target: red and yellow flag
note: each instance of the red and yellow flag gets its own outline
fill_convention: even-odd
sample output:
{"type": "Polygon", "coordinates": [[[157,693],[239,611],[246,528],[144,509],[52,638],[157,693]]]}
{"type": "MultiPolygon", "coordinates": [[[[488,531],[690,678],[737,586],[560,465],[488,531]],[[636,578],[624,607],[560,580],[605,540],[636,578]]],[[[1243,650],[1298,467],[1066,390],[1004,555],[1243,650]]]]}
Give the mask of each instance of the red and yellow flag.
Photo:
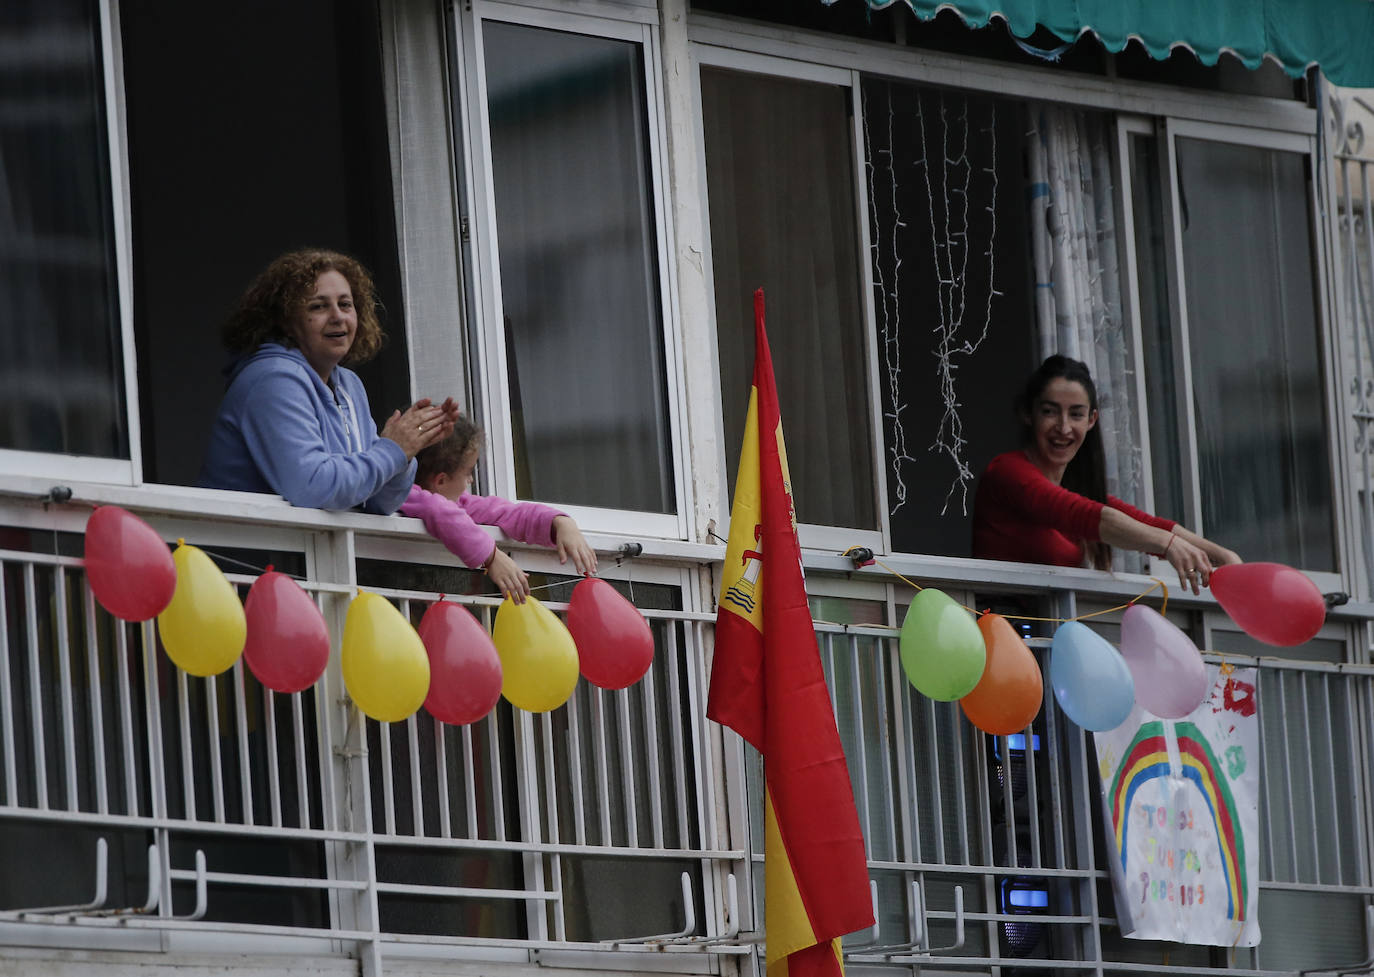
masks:
{"type": "Polygon", "coordinates": [[[735,730],[763,754],[766,786],[765,901],[768,977],[837,977],[843,972],[840,936],[873,925],[865,848],[843,751],[823,673],[807,601],[776,388],[764,324],[762,289],[755,292],[756,348],[754,374],[738,472],[717,619],[715,652],[708,704],[708,717],[735,730]]]}

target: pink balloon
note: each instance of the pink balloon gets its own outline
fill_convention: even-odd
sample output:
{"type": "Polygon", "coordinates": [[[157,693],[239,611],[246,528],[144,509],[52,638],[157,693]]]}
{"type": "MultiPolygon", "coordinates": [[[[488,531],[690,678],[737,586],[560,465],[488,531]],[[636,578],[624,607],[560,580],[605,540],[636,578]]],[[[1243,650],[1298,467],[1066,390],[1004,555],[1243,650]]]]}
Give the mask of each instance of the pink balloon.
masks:
{"type": "Polygon", "coordinates": [[[605,580],[588,576],[576,585],[571,596],[566,622],[577,647],[581,674],[591,683],[605,689],[623,689],[641,679],[652,663],[654,644],[651,630],[644,616],[605,580]]]}
{"type": "Polygon", "coordinates": [[[501,695],[503,673],[500,658],[489,634],[465,607],[441,599],[430,606],[420,622],[418,633],[428,654],[430,663],[430,686],[423,705],[431,714],[445,723],[463,725],[476,722],[492,711],[501,695]]]}
{"type": "Polygon", "coordinates": [[[127,621],[143,621],[158,616],[170,603],[176,588],[176,571],[169,547],[156,532],[140,518],[117,506],[102,506],[95,509],[87,523],[85,538],[85,567],[89,585],[97,601],[114,616],[127,621]]]}
{"type": "Polygon", "coordinates": [[[1259,562],[1226,565],[1213,570],[1210,586],[1218,602],[1237,625],[1253,638],[1268,644],[1287,647],[1301,644],[1313,638],[1324,623],[1326,610],[1324,598],[1315,584],[1301,572],[1282,564],[1259,562]]]}
{"type": "Polygon", "coordinates": [[[1151,608],[1135,603],[1123,615],[1120,649],[1134,680],[1136,702],[1147,711],[1161,718],[1178,719],[1190,714],[1202,703],[1209,690],[1204,661],[1194,643],[1183,631],[1151,608]]]}
{"type": "Polygon", "coordinates": [[[244,603],[247,633],[243,656],[252,672],[263,685],[279,693],[291,694],[309,688],[321,677],[328,663],[330,652],[330,639],[326,624],[316,604],[292,578],[269,567],[253,584],[244,603]]]}

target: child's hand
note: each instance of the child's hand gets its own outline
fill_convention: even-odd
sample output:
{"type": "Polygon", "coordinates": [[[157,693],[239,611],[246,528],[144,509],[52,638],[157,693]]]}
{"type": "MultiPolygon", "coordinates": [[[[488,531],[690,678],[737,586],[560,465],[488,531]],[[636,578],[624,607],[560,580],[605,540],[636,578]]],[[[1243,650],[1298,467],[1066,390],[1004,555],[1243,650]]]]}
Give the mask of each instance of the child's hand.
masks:
{"type": "Polygon", "coordinates": [[[497,586],[503,595],[507,596],[516,604],[523,604],[530,593],[530,589],[527,575],[518,566],[511,557],[498,548],[494,549],[493,554],[487,565],[486,572],[491,581],[497,586]]]}
{"type": "Polygon", "coordinates": [[[596,573],[597,567],[597,555],[588,543],[572,518],[565,515],[560,515],[554,519],[552,524],[554,540],[558,550],[560,563],[566,563],[570,557],[580,574],[596,573]]]}

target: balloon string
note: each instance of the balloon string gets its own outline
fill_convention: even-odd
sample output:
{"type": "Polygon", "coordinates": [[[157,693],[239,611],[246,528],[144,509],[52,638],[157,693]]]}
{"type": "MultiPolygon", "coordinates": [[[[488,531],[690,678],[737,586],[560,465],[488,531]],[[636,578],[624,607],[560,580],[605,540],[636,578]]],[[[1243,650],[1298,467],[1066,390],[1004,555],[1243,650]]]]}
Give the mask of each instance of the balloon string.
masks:
{"type": "MultiPolygon", "coordinates": [[[[1162,591],[1161,615],[1166,612],[1169,596],[1167,584],[1161,578],[1151,577],[1152,585],[1134,598],[1120,605],[1084,614],[1071,618],[1043,617],[1027,615],[1002,614],[1005,619],[1060,624],[1085,620],[1127,609],[1157,589],[1162,591]]],[[[925,588],[882,562],[875,559],[874,563],[919,592],[925,588]]],[[[976,617],[981,616],[980,612],[963,604],[958,604],[976,617]]],[[[840,555],[847,555],[860,547],[851,546],[840,555]]]]}

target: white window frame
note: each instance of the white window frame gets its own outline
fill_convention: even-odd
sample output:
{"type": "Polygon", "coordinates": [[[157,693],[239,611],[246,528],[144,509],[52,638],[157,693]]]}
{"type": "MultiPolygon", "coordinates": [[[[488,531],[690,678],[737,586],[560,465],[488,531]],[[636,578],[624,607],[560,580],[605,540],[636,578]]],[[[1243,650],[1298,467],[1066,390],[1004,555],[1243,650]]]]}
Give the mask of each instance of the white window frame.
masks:
{"type": "Polygon", "coordinates": [[[490,437],[486,458],[486,492],[516,499],[516,488],[501,281],[481,24],[489,20],[639,43],[643,55],[651,186],[654,221],[654,248],[659,270],[659,294],[668,417],[667,461],[672,467],[675,512],[653,513],[583,506],[563,506],[585,529],[637,536],[688,540],[690,515],[694,506],[684,446],[685,396],[679,366],[683,356],[677,312],[677,284],[671,246],[673,235],[665,153],[666,142],[657,14],[655,8],[559,4],[557,10],[497,0],[476,0],[467,11],[455,8],[456,46],[460,58],[462,127],[470,193],[474,299],[477,312],[477,333],[471,338],[477,390],[474,395],[490,437]]]}
{"type": "MultiPolygon", "coordinates": [[[[117,293],[117,326],[120,338],[119,349],[122,362],[122,406],[130,458],[110,458],[0,448],[0,484],[13,475],[79,480],[134,486],[142,484],[141,445],[137,359],[133,333],[130,200],[122,60],[117,6],[113,0],[102,0],[98,6],[102,93],[106,118],[106,149],[109,161],[107,184],[114,252],[113,283],[117,293]]],[[[23,324],[13,323],[8,328],[26,328],[23,324]]]]}
{"type": "MultiPolygon", "coordinates": [[[[866,188],[860,74],[857,70],[831,67],[699,43],[690,44],[694,105],[699,121],[704,109],[701,96],[700,68],[711,67],[847,88],[851,107],[854,185],[852,189],[859,240],[855,242],[860,257],[859,280],[869,406],[869,456],[878,524],[874,530],[809,524],[797,525],[802,547],[840,552],[851,546],[862,546],[884,554],[891,550],[883,440],[883,418],[880,404],[877,339],[871,263],[868,259],[871,238],[866,188]]],[[[722,514],[721,536],[728,536],[730,501],[735,473],[727,471],[725,445],[737,442],[743,432],[725,430],[720,371],[706,167],[704,127],[699,124],[696,135],[703,244],[704,276],[708,295],[711,389],[716,391],[717,466],[723,477],[719,481],[718,511],[722,514]]],[[[788,431],[785,414],[782,429],[788,431]]]]}
{"type": "MultiPolygon", "coordinates": [[[[1185,138],[1300,154],[1306,158],[1313,174],[1309,194],[1309,218],[1313,220],[1311,239],[1315,262],[1316,316],[1323,374],[1324,428],[1327,440],[1336,571],[1304,570],[1323,591],[1343,590],[1355,550],[1349,540],[1350,513],[1342,490],[1344,465],[1341,448],[1333,331],[1326,234],[1322,233],[1318,189],[1321,178],[1317,141],[1313,134],[1174,118],[1153,118],[1122,115],[1117,124],[1118,167],[1117,172],[1122,218],[1119,224],[1123,255],[1128,259],[1128,318],[1137,365],[1142,363],[1138,268],[1136,264],[1133,201],[1128,143],[1131,134],[1156,137],[1165,180],[1165,262],[1168,279],[1169,327],[1175,340],[1174,363],[1184,499],[1181,521],[1203,535],[1208,531],[1202,520],[1201,484],[1193,394],[1191,351],[1181,227],[1178,220],[1180,197],[1177,168],[1177,138],[1185,138]]],[[[1154,505],[1153,462],[1150,456],[1149,411],[1139,410],[1147,508],[1154,505]]],[[[1137,396],[1142,409],[1148,400],[1142,368],[1137,370],[1137,396]]],[[[1155,574],[1163,570],[1162,561],[1151,559],[1155,574]]]]}

